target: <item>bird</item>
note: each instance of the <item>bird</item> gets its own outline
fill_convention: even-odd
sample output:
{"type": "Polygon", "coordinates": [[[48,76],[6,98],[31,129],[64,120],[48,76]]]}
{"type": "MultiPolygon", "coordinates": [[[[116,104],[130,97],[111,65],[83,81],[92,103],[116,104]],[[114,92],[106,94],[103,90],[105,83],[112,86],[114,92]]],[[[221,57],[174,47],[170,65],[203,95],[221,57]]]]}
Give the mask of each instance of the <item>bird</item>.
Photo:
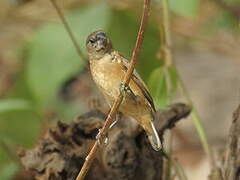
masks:
{"type": "Polygon", "coordinates": [[[156,111],[153,100],[149,92],[147,87],[135,69],[132,75],[129,84],[127,87],[121,84],[124,78],[129,67],[129,61],[121,55],[118,51],[114,50],[111,40],[103,30],[99,30],[90,34],[87,38],[86,43],[86,47],[88,54],[91,74],[93,79],[98,87],[105,98],[110,107],[111,107],[121,91],[121,89],[124,89],[124,97],[118,111],[125,115],[134,119],[145,131],[152,146],[155,151],[161,151],[161,143],[156,129],[154,125],[154,119],[156,111]]]}

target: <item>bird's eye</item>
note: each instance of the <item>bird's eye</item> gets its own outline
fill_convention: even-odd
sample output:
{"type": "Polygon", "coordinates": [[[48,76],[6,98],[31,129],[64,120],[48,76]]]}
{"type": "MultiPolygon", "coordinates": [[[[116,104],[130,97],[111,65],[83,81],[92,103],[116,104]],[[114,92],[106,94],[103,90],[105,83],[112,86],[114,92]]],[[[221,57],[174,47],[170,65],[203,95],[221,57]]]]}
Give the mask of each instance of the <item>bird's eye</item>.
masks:
{"type": "Polygon", "coordinates": [[[89,39],[89,42],[93,44],[95,41],[94,39],[89,39]]]}

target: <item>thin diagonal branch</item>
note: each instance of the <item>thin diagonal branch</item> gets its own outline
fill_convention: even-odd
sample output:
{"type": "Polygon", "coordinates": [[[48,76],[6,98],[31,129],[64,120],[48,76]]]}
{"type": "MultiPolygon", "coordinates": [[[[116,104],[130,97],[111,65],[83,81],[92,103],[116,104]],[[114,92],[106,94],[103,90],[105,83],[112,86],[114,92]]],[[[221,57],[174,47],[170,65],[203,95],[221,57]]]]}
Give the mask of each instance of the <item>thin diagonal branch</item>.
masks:
{"type": "Polygon", "coordinates": [[[73,42],[75,48],[78,54],[84,61],[84,62],[88,62],[86,57],[85,56],[82,52],[74,35],[65,17],[64,16],[64,15],[56,2],[56,0],[50,0],[52,4],[56,10],[66,30],[70,37],[72,42],[73,42]]]}
{"type": "MultiPolygon", "coordinates": [[[[148,19],[150,8],[150,0],[144,0],[144,4],[143,13],[139,30],[135,47],[133,51],[130,66],[128,70],[122,83],[127,86],[129,83],[133,72],[135,67],[135,65],[139,56],[143,40],[145,30],[148,19]]],[[[123,99],[123,95],[120,92],[118,97],[115,101],[105,122],[103,127],[99,133],[99,137],[100,141],[105,138],[108,130],[113,121],[113,119],[115,116],[123,99]]],[[[86,158],[85,162],[83,165],[81,170],[76,179],[77,180],[83,180],[85,177],[96,155],[99,145],[97,141],[96,141],[87,157],[86,158]]]]}

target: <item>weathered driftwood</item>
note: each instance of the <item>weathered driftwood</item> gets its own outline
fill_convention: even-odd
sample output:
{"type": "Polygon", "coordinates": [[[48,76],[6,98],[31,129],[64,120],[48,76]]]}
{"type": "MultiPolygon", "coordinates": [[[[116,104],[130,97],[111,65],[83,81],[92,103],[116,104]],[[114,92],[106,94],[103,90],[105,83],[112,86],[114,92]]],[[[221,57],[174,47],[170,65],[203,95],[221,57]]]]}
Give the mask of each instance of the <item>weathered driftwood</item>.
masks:
{"type": "Polygon", "coordinates": [[[227,143],[222,163],[217,167],[216,168],[211,170],[211,172],[209,176],[209,180],[240,180],[240,104],[233,115],[233,119],[228,139],[227,138],[227,143]]]}
{"type": "Polygon", "coordinates": [[[230,132],[227,143],[228,142],[226,150],[226,155],[224,164],[223,169],[223,173],[224,179],[229,180],[239,180],[240,178],[240,104],[239,106],[236,110],[233,115],[233,121],[230,130],[230,132]]]}
{"type": "MultiPolygon", "coordinates": [[[[79,170],[83,163],[86,156],[95,140],[98,131],[102,126],[106,116],[102,111],[95,109],[78,117],[69,125],[59,122],[56,127],[49,130],[48,131],[43,139],[38,143],[36,147],[30,150],[22,150],[19,154],[22,163],[25,168],[35,174],[36,179],[47,180],[74,180],[79,170]]],[[[122,180],[131,180],[135,179],[142,180],[160,180],[161,178],[163,162],[163,156],[161,152],[157,152],[152,149],[145,134],[141,129],[137,127],[135,121],[134,121],[124,117],[109,131],[109,144],[101,148],[89,173],[86,179],[89,180],[122,180]]],[[[165,130],[173,128],[176,122],[185,117],[190,113],[190,108],[183,104],[175,104],[166,110],[157,112],[156,121],[158,131],[162,139],[165,130]]]]}

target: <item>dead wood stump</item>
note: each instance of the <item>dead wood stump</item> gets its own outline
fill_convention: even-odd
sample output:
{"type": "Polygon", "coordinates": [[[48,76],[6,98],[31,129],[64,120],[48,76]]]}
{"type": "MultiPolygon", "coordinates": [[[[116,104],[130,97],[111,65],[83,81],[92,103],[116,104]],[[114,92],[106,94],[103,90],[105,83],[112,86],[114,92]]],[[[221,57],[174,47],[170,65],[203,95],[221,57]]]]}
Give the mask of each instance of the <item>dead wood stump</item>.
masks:
{"type": "MultiPolygon", "coordinates": [[[[98,131],[102,126],[106,118],[106,114],[96,108],[76,118],[72,123],[68,125],[64,123],[58,122],[55,128],[49,129],[44,138],[37,144],[35,148],[28,150],[21,150],[19,154],[22,163],[25,168],[35,174],[35,178],[41,180],[74,180],[84,162],[86,156],[95,141],[98,131]]],[[[161,178],[163,166],[163,157],[161,152],[154,151],[149,143],[145,134],[141,129],[141,132],[135,122],[125,117],[124,117],[109,131],[109,141],[108,145],[101,148],[86,178],[88,180],[131,180],[135,179],[142,180],[160,180],[161,178]]],[[[176,122],[185,117],[190,113],[190,108],[183,104],[175,104],[166,110],[157,112],[156,123],[158,131],[162,139],[165,130],[173,128],[176,122]]]]}

